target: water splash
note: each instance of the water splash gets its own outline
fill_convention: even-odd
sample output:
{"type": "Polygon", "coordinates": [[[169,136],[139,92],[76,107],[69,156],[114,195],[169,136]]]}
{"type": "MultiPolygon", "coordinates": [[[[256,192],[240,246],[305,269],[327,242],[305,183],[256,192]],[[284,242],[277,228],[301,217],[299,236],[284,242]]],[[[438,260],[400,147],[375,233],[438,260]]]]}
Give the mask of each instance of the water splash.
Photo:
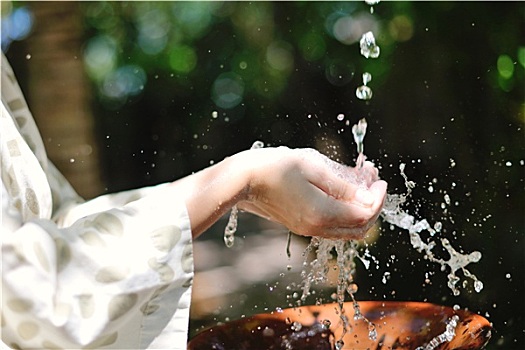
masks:
{"type": "Polygon", "coordinates": [[[455,330],[457,326],[459,320],[459,316],[455,315],[447,321],[445,331],[432,339],[430,341],[425,347],[419,347],[415,350],[434,350],[441,344],[445,342],[450,342],[456,336],[455,330]]]}
{"type": "MultiPolygon", "coordinates": [[[[289,325],[291,332],[278,336],[277,339],[280,339],[280,342],[269,346],[268,348],[289,349],[303,349],[313,344],[320,349],[325,349],[332,348],[333,340],[333,334],[325,324],[317,321],[310,326],[305,326],[298,322],[292,322],[288,318],[285,322],[289,325]]],[[[275,332],[271,335],[274,336],[275,332]]]]}
{"type": "MultiPolygon", "coordinates": [[[[230,248],[234,245],[235,237],[235,233],[237,229],[238,224],[238,209],[236,205],[232,207],[232,208],[224,233],[224,240],[226,247],[230,248]]],[[[265,147],[263,141],[256,141],[252,144],[251,149],[256,149],[265,147]]]]}
{"type": "MultiPolygon", "coordinates": [[[[333,240],[313,237],[303,254],[304,260],[301,276],[303,280],[302,289],[302,295],[299,301],[299,306],[310,295],[312,284],[326,283],[333,251],[337,254],[336,262],[339,272],[335,299],[339,307],[340,320],[343,328],[341,337],[335,345],[343,348],[343,338],[347,332],[352,331],[343,307],[346,294],[350,295],[352,301],[355,320],[362,320],[368,324],[370,340],[377,340],[377,331],[375,325],[366,318],[360,311],[360,307],[354,296],[357,291],[357,285],[354,281],[356,257],[360,259],[368,270],[369,261],[359,255],[356,240],[333,240]],[[315,253],[316,257],[308,264],[308,258],[311,253],[315,253]]],[[[401,164],[399,168],[407,190],[405,194],[388,194],[381,215],[384,221],[408,231],[412,247],[425,254],[425,258],[441,265],[442,272],[449,266],[448,285],[455,295],[459,295],[459,289],[455,286],[460,279],[455,273],[461,269],[465,277],[472,279],[474,283],[474,289],[478,292],[482,290],[483,284],[477,277],[464,267],[471,263],[481,260],[481,253],[476,251],[469,254],[462,254],[456,251],[447,239],[443,237],[439,241],[451,257],[447,260],[442,259],[435,256],[432,251],[436,245],[433,236],[441,233],[442,226],[441,222],[436,222],[433,227],[424,219],[418,220],[401,208],[416,185],[414,181],[409,180],[405,173],[405,164],[401,164]],[[420,234],[424,231],[430,232],[430,238],[424,241],[420,234]]],[[[351,128],[359,155],[355,165],[360,169],[365,158],[364,153],[364,140],[367,124],[364,118],[351,128]]],[[[432,350],[441,343],[453,338],[457,322],[457,318],[452,318],[447,324],[447,331],[431,341],[425,350],[432,350]]],[[[358,178],[348,178],[347,180],[362,186],[358,178]]],[[[386,273],[382,282],[386,284],[386,273]]]]}
{"type": "Polygon", "coordinates": [[[368,324],[369,334],[370,339],[375,340],[377,336],[377,332],[374,324],[370,321],[361,313],[359,305],[354,296],[358,289],[358,287],[353,278],[356,270],[355,257],[366,260],[359,256],[357,248],[358,242],[355,240],[338,240],[326,239],[319,237],[312,237],[310,243],[303,254],[303,268],[301,275],[303,280],[302,291],[302,295],[299,301],[299,306],[311,293],[311,288],[313,284],[322,284],[328,281],[328,274],[331,266],[331,262],[335,257],[331,254],[334,250],[337,256],[336,261],[338,272],[338,276],[336,292],[334,297],[338,305],[340,322],[342,327],[341,342],[345,335],[352,330],[348,318],[344,309],[345,295],[350,295],[354,311],[354,320],[362,320],[368,324]],[[316,256],[312,261],[308,263],[308,257],[313,251],[316,256]]]}
{"type": "Polygon", "coordinates": [[[229,217],[229,219],[224,232],[224,239],[225,245],[229,248],[230,248],[234,245],[234,241],[235,239],[234,235],[237,229],[238,217],[238,209],[236,205],[233,207],[229,217]]]}
{"type": "MultiPolygon", "coordinates": [[[[431,239],[438,231],[431,227],[426,219],[416,220],[415,217],[400,208],[406,201],[415,185],[414,181],[409,181],[405,173],[405,164],[401,164],[399,169],[401,174],[404,179],[407,190],[407,194],[388,194],[381,215],[384,221],[408,231],[411,244],[413,248],[420,252],[425,254],[424,257],[428,260],[441,265],[441,270],[444,271],[449,267],[450,271],[448,275],[448,286],[452,291],[455,296],[459,295],[460,291],[456,284],[461,280],[456,274],[457,270],[461,270],[466,278],[470,278],[473,282],[475,291],[479,293],[483,288],[483,284],[476,276],[466,269],[467,264],[478,262],[481,258],[481,253],[477,251],[467,254],[461,254],[454,249],[448,239],[443,237],[439,240],[451,258],[447,260],[436,257],[432,251],[436,245],[436,241],[431,239]],[[420,234],[424,231],[426,231],[430,234],[430,238],[424,241],[420,234]]],[[[441,223],[433,226],[441,230],[441,223]]]]}
{"type": "Polygon", "coordinates": [[[353,137],[356,144],[358,156],[356,163],[357,169],[361,169],[364,163],[364,138],[366,134],[367,123],[365,118],[359,120],[358,124],[353,125],[352,130],[353,137]]]}

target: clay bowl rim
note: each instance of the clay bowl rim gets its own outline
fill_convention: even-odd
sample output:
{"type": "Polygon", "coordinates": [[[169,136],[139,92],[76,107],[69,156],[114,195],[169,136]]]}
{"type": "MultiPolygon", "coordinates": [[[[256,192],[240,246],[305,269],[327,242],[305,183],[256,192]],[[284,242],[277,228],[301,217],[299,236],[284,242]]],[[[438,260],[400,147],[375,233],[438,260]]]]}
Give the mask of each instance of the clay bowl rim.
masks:
{"type": "MultiPolygon", "coordinates": [[[[481,348],[486,345],[491,336],[492,325],[485,317],[465,309],[456,310],[451,307],[428,302],[414,301],[358,301],[359,306],[362,314],[376,324],[382,317],[398,312],[404,317],[417,319],[420,323],[425,320],[439,323],[441,327],[434,336],[440,334],[445,331],[446,321],[454,315],[458,315],[459,319],[456,329],[456,336],[447,344],[446,348],[472,348],[464,345],[465,341],[479,344],[475,348],[481,348]]],[[[202,330],[189,341],[190,346],[192,341],[211,329],[223,329],[227,325],[242,325],[254,320],[262,322],[273,320],[279,320],[288,323],[299,322],[304,326],[310,326],[325,319],[329,319],[332,325],[336,325],[334,332],[336,338],[341,334],[342,328],[339,323],[338,306],[337,302],[318,305],[308,305],[279,309],[266,313],[259,313],[202,330]]],[[[354,315],[353,302],[344,302],[344,310],[352,324],[354,315]]],[[[351,331],[343,338],[346,345],[353,344],[345,340],[352,335],[351,331]]],[[[377,344],[377,341],[365,339],[364,343],[377,344]]],[[[359,320],[354,322],[354,326],[361,322],[366,325],[365,320],[359,320]]],[[[382,333],[378,329],[378,335],[382,333]]]]}

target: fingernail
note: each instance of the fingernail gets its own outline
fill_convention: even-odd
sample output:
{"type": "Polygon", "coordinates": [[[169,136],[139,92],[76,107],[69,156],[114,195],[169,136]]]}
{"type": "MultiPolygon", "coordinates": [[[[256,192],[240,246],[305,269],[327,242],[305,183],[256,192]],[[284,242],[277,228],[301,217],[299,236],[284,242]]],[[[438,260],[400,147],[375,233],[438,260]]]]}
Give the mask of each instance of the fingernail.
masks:
{"type": "Polygon", "coordinates": [[[356,192],[355,195],[355,200],[364,206],[372,206],[375,200],[375,198],[373,194],[369,191],[364,189],[359,188],[356,192]]]}

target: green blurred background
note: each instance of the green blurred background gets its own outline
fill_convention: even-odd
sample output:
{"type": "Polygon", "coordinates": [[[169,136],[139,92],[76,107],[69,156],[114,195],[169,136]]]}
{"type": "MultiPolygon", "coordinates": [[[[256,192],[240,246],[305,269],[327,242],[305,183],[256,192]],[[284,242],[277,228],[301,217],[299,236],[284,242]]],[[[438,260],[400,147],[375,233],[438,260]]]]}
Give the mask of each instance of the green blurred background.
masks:
{"type": "MultiPolygon", "coordinates": [[[[442,235],[463,252],[481,251],[482,261],[468,267],[486,286],[477,294],[468,282],[456,298],[446,286],[446,275],[411,249],[407,233],[382,225],[367,249],[380,261],[368,270],[358,264],[358,300],[423,300],[451,306],[457,304],[488,317],[496,329],[488,349],[525,349],[525,270],[524,146],[525,5],[521,2],[380,2],[372,7],[362,2],[2,2],[2,48],[12,63],[44,138],[50,157],[85,197],[173,180],[215,163],[231,154],[249,148],[255,140],[293,147],[314,147],[338,161],[353,165],[356,155],[350,127],[365,116],[369,124],[364,153],[381,168],[381,176],[389,182],[389,193],[405,192],[398,164],[407,163],[406,173],[417,185],[407,207],[416,217],[443,223],[442,235]],[[372,31],[381,50],[379,58],[366,60],[359,52],[359,40],[366,31],[372,31]],[[355,93],[365,71],[372,75],[373,99],[362,102],[355,93]]],[[[255,270],[264,267],[241,264],[243,257],[284,253],[285,231],[249,216],[242,216],[238,235],[241,239],[233,252],[222,245],[223,219],[196,242],[196,292],[221,273],[220,293],[196,297],[191,332],[220,321],[289,305],[291,292],[285,286],[298,281],[300,267],[289,272],[285,263],[259,275],[255,270]],[[253,275],[241,281],[228,281],[230,274],[253,275]],[[273,238],[258,241],[257,236],[273,238]]],[[[294,236],[292,244],[299,256],[306,240],[294,236]]],[[[319,296],[334,290],[331,286],[320,287],[319,296]]]]}

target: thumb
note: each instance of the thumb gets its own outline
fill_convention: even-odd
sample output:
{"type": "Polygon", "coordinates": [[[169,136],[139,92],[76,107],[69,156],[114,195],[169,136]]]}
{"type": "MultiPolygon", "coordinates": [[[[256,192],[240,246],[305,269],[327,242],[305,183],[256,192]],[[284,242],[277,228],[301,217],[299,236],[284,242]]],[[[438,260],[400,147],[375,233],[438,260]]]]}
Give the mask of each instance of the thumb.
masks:
{"type": "Polygon", "coordinates": [[[387,183],[382,180],[378,180],[371,185],[368,189],[364,188],[358,188],[355,193],[354,198],[355,203],[360,205],[364,207],[371,207],[378,208],[383,206],[384,200],[386,196],[387,183]]]}

